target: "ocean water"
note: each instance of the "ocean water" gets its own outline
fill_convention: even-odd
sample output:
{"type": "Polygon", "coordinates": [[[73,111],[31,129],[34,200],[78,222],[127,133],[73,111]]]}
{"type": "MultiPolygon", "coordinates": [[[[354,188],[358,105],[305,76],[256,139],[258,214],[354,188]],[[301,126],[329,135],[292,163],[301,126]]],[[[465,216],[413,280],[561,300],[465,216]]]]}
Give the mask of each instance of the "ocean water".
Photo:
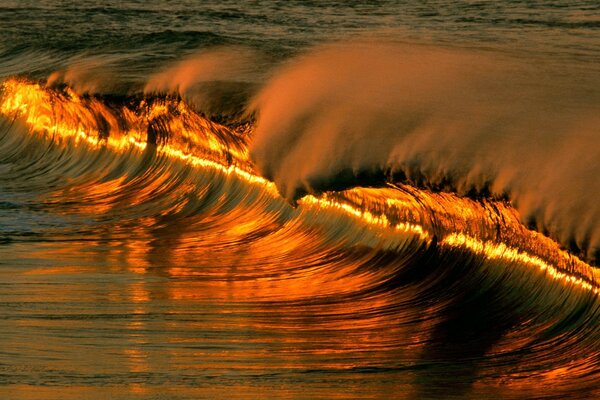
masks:
{"type": "Polygon", "coordinates": [[[591,399],[600,397],[600,130],[600,5],[595,1],[314,1],[91,1],[0,1],[0,397],[4,399],[228,399],[591,399]]]}

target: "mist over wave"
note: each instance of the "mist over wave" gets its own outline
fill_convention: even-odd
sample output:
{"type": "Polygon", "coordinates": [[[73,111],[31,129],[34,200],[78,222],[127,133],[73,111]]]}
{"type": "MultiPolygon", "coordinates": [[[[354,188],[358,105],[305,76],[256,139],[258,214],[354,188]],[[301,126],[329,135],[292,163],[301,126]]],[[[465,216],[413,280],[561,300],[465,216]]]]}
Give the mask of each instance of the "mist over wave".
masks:
{"type": "Polygon", "coordinates": [[[253,100],[250,110],[258,117],[250,154],[261,173],[274,180],[282,194],[291,200],[304,194],[356,184],[358,177],[383,178],[465,195],[482,195],[510,199],[519,211],[524,222],[557,239],[565,246],[589,258],[595,258],[600,244],[600,205],[597,200],[600,193],[600,149],[597,145],[600,125],[600,107],[597,78],[573,77],[519,60],[488,52],[445,49],[423,46],[346,42],[314,48],[281,67],[253,100]]]}
{"type": "Polygon", "coordinates": [[[264,77],[265,70],[268,69],[265,56],[247,47],[220,46],[198,51],[189,56],[166,67],[162,71],[152,74],[145,85],[144,92],[148,94],[157,93],[175,93],[183,97],[199,111],[216,118],[221,118],[225,116],[236,117],[241,116],[248,100],[264,77]]]}
{"type": "Polygon", "coordinates": [[[120,86],[119,75],[115,70],[113,63],[114,60],[104,57],[85,56],[72,59],[67,67],[52,72],[47,79],[47,85],[51,87],[62,85],[68,85],[71,89],[80,94],[92,94],[106,93],[113,94],[119,91],[120,86]]]}

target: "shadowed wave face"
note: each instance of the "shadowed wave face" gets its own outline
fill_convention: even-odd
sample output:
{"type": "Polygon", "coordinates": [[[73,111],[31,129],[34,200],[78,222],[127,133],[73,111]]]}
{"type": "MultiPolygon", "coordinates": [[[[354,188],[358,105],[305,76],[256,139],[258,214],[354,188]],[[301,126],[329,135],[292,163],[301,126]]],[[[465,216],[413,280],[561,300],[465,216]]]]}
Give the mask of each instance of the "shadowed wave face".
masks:
{"type": "Polygon", "coordinates": [[[600,399],[600,271],[598,267],[600,173],[597,3],[588,0],[564,4],[529,2],[336,2],[274,1],[247,6],[231,1],[173,1],[168,4],[128,0],[71,6],[55,2],[4,2],[0,10],[0,143],[0,398],[15,399],[254,399],[258,398],[457,399],[600,399]]]}

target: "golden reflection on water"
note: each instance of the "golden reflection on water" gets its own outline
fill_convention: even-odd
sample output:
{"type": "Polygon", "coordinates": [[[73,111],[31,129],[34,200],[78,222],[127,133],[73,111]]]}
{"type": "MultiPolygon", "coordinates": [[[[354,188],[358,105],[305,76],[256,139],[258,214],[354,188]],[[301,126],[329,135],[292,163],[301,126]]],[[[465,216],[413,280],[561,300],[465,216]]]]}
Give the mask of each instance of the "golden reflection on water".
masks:
{"type": "MultiPolygon", "coordinates": [[[[127,249],[109,254],[101,265],[64,266],[65,260],[61,249],[53,260],[51,248],[44,248],[40,259],[55,266],[33,268],[26,274],[2,278],[22,292],[5,291],[0,302],[15,301],[14,296],[25,298],[29,306],[20,312],[18,334],[2,341],[10,348],[28,355],[55,353],[52,359],[40,363],[34,368],[64,371],[64,375],[109,372],[113,381],[128,380],[130,393],[144,395],[155,394],[160,383],[176,387],[186,384],[168,373],[190,376],[192,387],[204,379],[222,386],[219,376],[228,378],[231,390],[239,390],[254,376],[300,374],[307,370],[335,371],[339,374],[351,374],[353,369],[386,368],[403,363],[417,363],[438,322],[440,309],[404,309],[398,306],[395,291],[359,294],[384,277],[386,271],[368,271],[356,274],[361,262],[371,263],[365,254],[342,258],[336,263],[326,259],[327,268],[283,273],[280,277],[271,276],[281,267],[276,259],[272,264],[257,260],[250,249],[238,261],[240,266],[234,267],[233,259],[225,260],[226,252],[212,249],[214,243],[198,244],[195,250],[187,246],[188,259],[172,258],[168,264],[149,263],[151,250],[147,249],[145,265],[155,265],[147,270],[139,270],[139,253],[130,253],[127,249]],[[44,333],[48,332],[43,342],[32,346],[27,341],[44,333]],[[39,303],[55,304],[38,311],[34,311],[39,303]],[[113,267],[113,271],[105,271],[105,265],[113,267]]],[[[386,391],[408,393],[415,373],[407,372],[399,377],[382,373],[365,378],[374,397],[382,397],[386,391]]],[[[301,390],[320,390],[326,396],[339,394],[339,388],[326,389],[300,375],[280,388],[292,398],[301,395],[301,390]]],[[[524,391],[532,389],[533,382],[567,381],[572,375],[548,371],[547,378],[523,379],[517,381],[524,391]]],[[[81,261],[94,253],[86,243],[74,243],[68,247],[81,261]]],[[[477,393],[484,393],[496,384],[484,381],[477,393]]],[[[300,250],[288,247],[286,257],[291,257],[300,250]]],[[[274,396],[276,392],[265,388],[265,396],[274,396]]],[[[172,239],[168,236],[155,238],[163,242],[172,239]]],[[[213,388],[219,397],[228,392],[219,391],[213,388]]],[[[196,388],[200,394],[208,389],[196,388]]],[[[18,355],[15,363],[23,362],[18,355]]],[[[518,342],[510,342],[518,348],[518,342]]]]}

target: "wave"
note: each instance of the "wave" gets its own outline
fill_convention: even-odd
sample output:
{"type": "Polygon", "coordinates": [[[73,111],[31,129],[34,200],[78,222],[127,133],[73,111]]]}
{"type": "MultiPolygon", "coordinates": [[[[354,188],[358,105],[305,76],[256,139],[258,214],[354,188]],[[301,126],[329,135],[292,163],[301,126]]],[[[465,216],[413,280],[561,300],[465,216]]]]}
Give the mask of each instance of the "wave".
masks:
{"type": "MultiPolygon", "coordinates": [[[[179,260],[209,260],[213,268],[206,279],[227,280],[225,253],[239,258],[235,279],[248,282],[247,292],[237,292],[238,298],[262,298],[285,309],[303,305],[328,308],[328,320],[303,321],[309,330],[313,324],[346,324],[365,329],[390,314],[394,323],[381,331],[386,340],[374,343],[371,352],[390,347],[412,354],[416,361],[408,366],[397,360],[383,366],[371,365],[371,373],[395,368],[416,374],[415,399],[436,395],[435,388],[452,386],[453,397],[477,393],[477,387],[505,382],[517,396],[531,396],[540,390],[561,396],[597,395],[598,331],[600,272],[545,236],[522,225],[519,212],[508,201],[482,197],[475,199],[448,192],[437,192],[405,183],[317,192],[298,198],[295,208],[280,194],[276,185],[258,174],[248,152],[257,134],[252,125],[223,126],[201,117],[178,96],[139,95],[135,96],[79,95],[67,86],[49,88],[42,83],[13,78],[2,83],[0,145],[3,189],[18,193],[20,189],[44,194],[45,204],[70,214],[95,215],[92,222],[85,218],[78,222],[78,231],[99,230],[112,237],[126,236],[133,228],[155,232],[171,231],[169,241],[139,239],[139,245],[156,265],[170,260],[170,273],[181,277],[208,273],[179,260]],[[257,279],[269,279],[268,289],[251,283],[257,279]],[[448,363],[453,364],[453,374],[445,373],[448,363]]],[[[0,231],[0,244],[46,237],[39,220],[30,225],[24,219],[20,233],[0,231]]],[[[65,233],[60,222],[52,221],[51,240],[58,240],[65,233]]],[[[143,265],[149,261],[136,258],[134,263],[143,265]]],[[[18,201],[0,207],[18,207],[18,201]]]]}
{"type": "MultiPolygon", "coordinates": [[[[230,128],[211,122],[196,113],[179,97],[152,96],[123,98],[119,97],[79,96],[67,86],[57,89],[47,88],[38,83],[21,80],[4,81],[2,102],[0,110],[5,116],[23,121],[32,131],[50,138],[53,142],[81,144],[105,148],[117,153],[150,149],[156,154],[185,163],[218,171],[264,187],[272,196],[279,197],[275,185],[255,172],[255,167],[249,158],[248,147],[253,139],[252,127],[248,124],[230,128]]],[[[560,248],[558,244],[538,233],[528,229],[521,223],[519,213],[506,201],[483,198],[473,199],[446,192],[435,192],[406,184],[388,184],[387,188],[369,188],[363,187],[323,193],[319,196],[307,195],[297,200],[300,205],[339,209],[370,224],[390,229],[412,230],[425,241],[455,245],[491,256],[493,252],[519,255],[521,250],[534,257],[541,257],[539,262],[532,262],[543,269],[576,275],[580,285],[597,291],[598,271],[560,248]],[[556,269],[548,263],[557,265],[556,269]]]]}
{"type": "Polygon", "coordinates": [[[430,47],[359,42],[334,44],[316,48],[289,62],[277,71],[254,98],[251,108],[257,119],[250,151],[260,173],[273,180],[286,198],[293,200],[306,194],[353,186],[356,181],[404,183],[437,191],[446,191],[462,195],[510,200],[527,225],[552,237],[577,254],[590,260],[597,260],[600,243],[599,168],[600,148],[596,145],[600,98],[597,77],[573,76],[527,65],[525,61],[487,52],[430,47]]]}

